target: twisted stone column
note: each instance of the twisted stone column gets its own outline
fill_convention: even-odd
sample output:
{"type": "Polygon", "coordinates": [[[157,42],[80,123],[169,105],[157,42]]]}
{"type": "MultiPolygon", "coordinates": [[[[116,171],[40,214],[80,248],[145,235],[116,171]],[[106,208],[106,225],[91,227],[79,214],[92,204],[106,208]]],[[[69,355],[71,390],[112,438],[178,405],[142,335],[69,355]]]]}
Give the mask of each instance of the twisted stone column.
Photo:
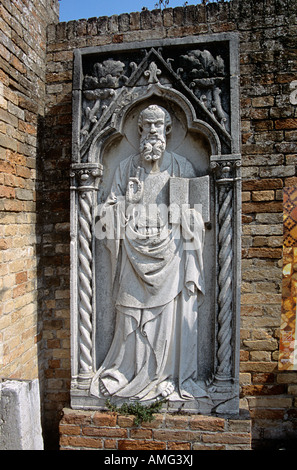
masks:
{"type": "Polygon", "coordinates": [[[72,176],[76,182],[74,188],[78,191],[77,214],[77,256],[78,260],[77,265],[77,285],[78,289],[77,302],[78,332],[78,388],[83,389],[88,389],[93,373],[92,338],[92,328],[93,306],[94,295],[93,276],[93,216],[95,200],[94,196],[96,192],[98,184],[98,178],[103,173],[100,165],[84,163],[86,164],[73,164],[72,176]]]}
{"type": "Polygon", "coordinates": [[[218,362],[216,377],[221,379],[228,380],[231,376],[231,362],[232,350],[231,346],[232,330],[232,296],[233,292],[232,285],[232,211],[232,196],[233,192],[230,186],[220,185],[219,190],[219,218],[218,216],[219,230],[218,238],[219,246],[219,279],[218,277],[219,291],[218,300],[219,306],[218,323],[219,327],[218,332],[218,350],[217,354],[218,362]]]}
{"type": "Polygon", "coordinates": [[[215,172],[215,177],[218,194],[217,204],[218,208],[218,216],[217,220],[218,232],[218,311],[217,322],[218,326],[217,339],[217,364],[213,382],[214,387],[222,387],[231,382],[233,375],[233,321],[235,306],[233,305],[234,301],[234,239],[234,230],[235,226],[234,213],[234,184],[237,179],[236,168],[239,166],[237,160],[229,162],[225,161],[212,161],[212,168],[215,172]]]}
{"type": "Polygon", "coordinates": [[[79,281],[79,306],[78,304],[80,322],[79,323],[80,339],[79,337],[80,355],[79,361],[81,373],[88,375],[92,370],[92,340],[91,336],[92,332],[92,302],[93,296],[92,273],[92,227],[92,193],[85,191],[79,193],[79,207],[78,228],[79,250],[79,265],[78,269],[79,281]]]}

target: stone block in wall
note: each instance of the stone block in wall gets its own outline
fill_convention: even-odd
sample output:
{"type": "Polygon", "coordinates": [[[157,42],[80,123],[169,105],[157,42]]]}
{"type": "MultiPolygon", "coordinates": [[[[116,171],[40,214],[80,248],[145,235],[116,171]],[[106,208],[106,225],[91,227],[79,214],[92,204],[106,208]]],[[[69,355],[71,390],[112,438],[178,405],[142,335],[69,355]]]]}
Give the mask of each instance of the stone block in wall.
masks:
{"type": "Polygon", "coordinates": [[[32,381],[20,380],[3,380],[0,384],[0,450],[43,450],[43,441],[40,416],[40,407],[39,384],[38,379],[32,381]]]}

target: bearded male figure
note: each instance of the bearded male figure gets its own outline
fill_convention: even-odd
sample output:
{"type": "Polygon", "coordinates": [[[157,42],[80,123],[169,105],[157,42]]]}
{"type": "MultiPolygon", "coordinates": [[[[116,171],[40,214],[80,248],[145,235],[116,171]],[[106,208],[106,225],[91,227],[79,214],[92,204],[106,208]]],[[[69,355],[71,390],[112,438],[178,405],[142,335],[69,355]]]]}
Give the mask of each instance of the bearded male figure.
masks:
{"type": "Polygon", "coordinates": [[[110,194],[103,207],[106,241],[111,254],[115,298],[116,320],[113,340],[106,357],[93,379],[90,390],[91,394],[100,397],[115,397],[124,399],[151,400],[164,396],[171,400],[188,400],[208,396],[198,380],[197,337],[199,303],[204,294],[204,279],[202,255],[204,239],[204,225],[201,214],[194,209],[181,212],[179,223],[168,223],[169,179],[176,177],[195,178],[194,169],[187,159],[166,150],[166,137],[171,131],[171,118],[168,112],[159,106],[153,105],[143,110],[139,117],[140,146],[139,153],[124,160],[116,170],[110,194]],[[189,221],[189,214],[195,228],[193,232],[189,221]]]}

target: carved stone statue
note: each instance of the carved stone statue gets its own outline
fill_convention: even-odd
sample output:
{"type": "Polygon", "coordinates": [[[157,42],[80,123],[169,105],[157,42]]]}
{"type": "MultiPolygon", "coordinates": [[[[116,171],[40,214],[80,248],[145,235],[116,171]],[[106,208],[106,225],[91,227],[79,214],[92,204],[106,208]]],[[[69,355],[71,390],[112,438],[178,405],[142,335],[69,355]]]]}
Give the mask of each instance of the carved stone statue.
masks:
{"type": "Polygon", "coordinates": [[[91,395],[99,397],[114,397],[123,399],[150,400],[163,397],[173,400],[192,400],[208,396],[204,386],[199,380],[197,366],[197,324],[199,309],[205,292],[203,262],[204,226],[201,212],[186,205],[180,210],[179,217],[170,217],[170,203],[171,197],[170,181],[175,178],[195,178],[194,168],[186,158],[166,150],[166,138],[171,131],[171,118],[167,110],[152,104],[140,113],[138,124],[140,136],[139,153],[124,160],[116,170],[110,194],[102,208],[100,224],[102,238],[106,238],[106,243],[111,255],[116,309],[117,314],[113,340],[105,359],[93,378],[90,389],[91,395]]]}
{"type": "Polygon", "coordinates": [[[239,414],[241,223],[241,175],[239,89],[239,36],[233,32],[220,34],[158,39],[153,38],[74,50],[71,186],[71,407],[75,409],[105,410],[107,397],[116,405],[132,400],[149,402],[166,397],[163,410],[223,414],[239,414]]]}

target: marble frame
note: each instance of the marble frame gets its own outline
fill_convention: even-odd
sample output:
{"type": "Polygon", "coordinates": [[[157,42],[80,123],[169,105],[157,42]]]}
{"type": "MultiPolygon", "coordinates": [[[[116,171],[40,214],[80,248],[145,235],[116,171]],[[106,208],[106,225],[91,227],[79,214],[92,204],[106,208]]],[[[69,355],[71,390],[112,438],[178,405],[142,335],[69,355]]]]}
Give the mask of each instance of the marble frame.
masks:
{"type": "MultiPolygon", "coordinates": [[[[209,145],[209,159],[207,171],[212,181],[213,218],[211,222],[215,237],[216,283],[213,341],[213,370],[209,371],[209,385],[215,405],[210,412],[215,413],[239,413],[239,339],[241,260],[241,173],[239,97],[239,58],[237,33],[224,33],[201,36],[194,36],[183,38],[153,40],[78,49],[74,53],[73,96],[73,118],[71,180],[71,407],[77,409],[104,409],[105,403],[89,395],[90,382],[95,370],[94,355],[95,344],[94,325],[96,314],[96,285],[94,256],[95,250],[94,229],[94,212],[97,202],[97,193],[104,177],[104,165],[101,157],[107,144],[114,142],[122,135],[126,118],[132,108],[154,99],[171,103],[175,109],[183,109],[187,130],[204,136],[209,145]],[[178,55],[180,51],[186,52],[187,59],[192,56],[186,51],[222,51],[226,66],[225,75],[227,86],[224,98],[229,102],[228,119],[228,131],[222,124],[206,103],[205,95],[199,94],[200,80],[185,83],[181,72],[172,67],[170,54],[178,55]],[[101,64],[111,56],[117,56],[117,61],[142,54],[143,60],[133,65],[130,76],[123,75],[123,85],[118,85],[118,75],[111,76],[107,105],[103,107],[99,116],[94,115],[96,109],[105,98],[105,88],[89,88],[89,95],[96,96],[94,108],[88,110],[88,133],[82,137],[84,106],[84,79],[91,69],[87,64],[96,64],[97,59],[101,64]],[[141,83],[142,92],[138,95],[134,90],[141,83]],[[165,83],[160,81],[162,74],[167,76],[165,83]],[[142,80],[145,75],[147,82],[145,86],[142,80]]],[[[191,411],[202,412],[192,407],[191,411]]]]}

